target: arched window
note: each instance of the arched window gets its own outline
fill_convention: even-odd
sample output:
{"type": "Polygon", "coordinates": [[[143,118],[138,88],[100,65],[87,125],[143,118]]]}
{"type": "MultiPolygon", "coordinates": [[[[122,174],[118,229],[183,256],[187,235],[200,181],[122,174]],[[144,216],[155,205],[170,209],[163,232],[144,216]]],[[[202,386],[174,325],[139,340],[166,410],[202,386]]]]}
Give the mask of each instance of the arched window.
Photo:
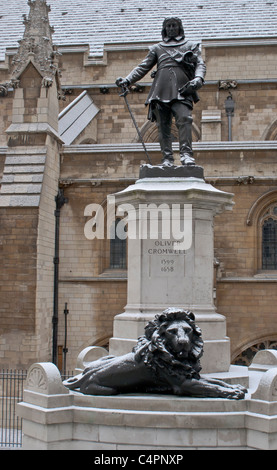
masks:
{"type": "Polygon", "coordinates": [[[104,230],[105,236],[100,240],[95,240],[95,243],[99,242],[99,245],[94,247],[97,253],[98,253],[97,260],[95,264],[97,270],[97,274],[102,277],[119,277],[121,278],[126,277],[127,263],[127,242],[128,226],[124,218],[116,216],[117,210],[117,206],[111,209],[110,215],[108,215],[107,202],[105,199],[102,204],[104,212],[104,230]]]}
{"type": "Polygon", "coordinates": [[[270,275],[276,276],[277,268],[277,190],[271,190],[257,198],[249,210],[246,223],[248,227],[253,227],[253,242],[254,253],[253,251],[254,268],[257,274],[263,275],[267,270],[270,275]]]}
{"type": "Polygon", "coordinates": [[[252,362],[254,357],[260,350],[269,349],[273,349],[277,350],[277,343],[276,339],[266,339],[262,341],[261,341],[250,346],[242,350],[242,352],[236,356],[234,360],[233,359],[232,364],[237,365],[245,366],[249,367],[252,362]]]}
{"type": "Polygon", "coordinates": [[[263,270],[277,270],[277,203],[270,205],[261,219],[261,239],[262,245],[261,249],[262,261],[262,266],[261,266],[263,270]]]}
{"type": "Polygon", "coordinates": [[[114,235],[110,241],[110,269],[126,269],[127,265],[126,248],[126,237],[124,233],[120,234],[120,230],[118,230],[118,225],[122,219],[118,218],[112,224],[111,230],[114,235]]]}

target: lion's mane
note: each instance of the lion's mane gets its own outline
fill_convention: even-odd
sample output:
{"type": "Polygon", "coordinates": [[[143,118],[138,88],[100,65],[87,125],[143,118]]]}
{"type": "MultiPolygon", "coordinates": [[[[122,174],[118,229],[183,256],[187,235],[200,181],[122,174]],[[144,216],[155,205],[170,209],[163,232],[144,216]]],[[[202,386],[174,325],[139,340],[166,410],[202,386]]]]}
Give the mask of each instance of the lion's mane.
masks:
{"type": "Polygon", "coordinates": [[[178,379],[191,378],[199,379],[201,370],[200,359],[203,354],[203,341],[201,335],[201,330],[195,323],[195,318],[192,312],[180,309],[168,308],[161,315],[156,315],[153,321],[149,322],[145,328],[145,335],[139,338],[137,344],[133,349],[137,362],[143,361],[146,366],[160,379],[168,375],[173,376],[178,379]],[[178,353],[169,349],[165,344],[164,333],[169,325],[176,321],[185,321],[193,328],[193,335],[189,355],[182,352],[178,353]]]}

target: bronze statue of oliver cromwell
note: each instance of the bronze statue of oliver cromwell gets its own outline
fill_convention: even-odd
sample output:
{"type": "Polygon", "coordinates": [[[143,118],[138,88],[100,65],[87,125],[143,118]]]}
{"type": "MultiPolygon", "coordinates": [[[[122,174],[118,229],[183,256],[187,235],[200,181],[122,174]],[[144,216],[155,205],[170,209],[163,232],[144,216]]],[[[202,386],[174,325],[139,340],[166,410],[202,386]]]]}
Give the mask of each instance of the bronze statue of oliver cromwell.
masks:
{"type": "Polygon", "coordinates": [[[174,160],[173,156],[171,132],[172,118],[174,116],[179,133],[180,155],[182,165],[195,165],[192,149],[192,114],[193,104],[199,100],[197,90],[203,87],[206,68],[200,52],[199,45],[185,39],[182,23],[179,18],[166,18],[163,23],[162,34],[163,41],[151,47],[147,57],[125,78],[118,78],[116,82],[118,86],[126,87],[140,80],[157,64],[157,70],[152,74],[154,80],[146,102],[149,107],[148,119],[156,121],[159,133],[159,140],[163,157],[162,162],[169,165],[173,164],[174,160]]]}

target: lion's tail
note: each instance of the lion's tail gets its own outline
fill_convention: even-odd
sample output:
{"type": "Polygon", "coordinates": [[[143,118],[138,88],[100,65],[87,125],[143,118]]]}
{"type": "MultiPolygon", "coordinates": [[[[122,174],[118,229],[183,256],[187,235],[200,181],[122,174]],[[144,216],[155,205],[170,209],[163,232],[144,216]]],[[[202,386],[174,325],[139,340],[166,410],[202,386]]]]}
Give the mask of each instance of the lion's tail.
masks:
{"type": "Polygon", "coordinates": [[[115,356],[109,355],[110,356],[105,356],[103,357],[98,360],[94,361],[87,366],[82,373],[63,381],[64,386],[65,386],[71,390],[78,389],[88,377],[95,373],[104,368],[106,364],[108,364],[115,359],[115,356]]]}
{"type": "Polygon", "coordinates": [[[72,390],[76,389],[80,387],[84,380],[84,375],[85,374],[82,373],[63,381],[63,385],[71,390],[72,390]]]}

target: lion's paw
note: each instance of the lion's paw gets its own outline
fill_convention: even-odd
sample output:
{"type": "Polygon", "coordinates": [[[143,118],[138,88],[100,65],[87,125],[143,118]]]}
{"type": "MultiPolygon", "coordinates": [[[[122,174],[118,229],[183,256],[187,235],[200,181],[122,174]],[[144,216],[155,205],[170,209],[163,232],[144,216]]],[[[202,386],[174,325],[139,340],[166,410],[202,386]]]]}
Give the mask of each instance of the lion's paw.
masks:
{"type": "Polygon", "coordinates": [[[245,390],[242,386],[242,388],[238,388],[230,390],[227,392],[227,396],[226,398],[239,400],[244,398],[245,396],[245,390]]]}

